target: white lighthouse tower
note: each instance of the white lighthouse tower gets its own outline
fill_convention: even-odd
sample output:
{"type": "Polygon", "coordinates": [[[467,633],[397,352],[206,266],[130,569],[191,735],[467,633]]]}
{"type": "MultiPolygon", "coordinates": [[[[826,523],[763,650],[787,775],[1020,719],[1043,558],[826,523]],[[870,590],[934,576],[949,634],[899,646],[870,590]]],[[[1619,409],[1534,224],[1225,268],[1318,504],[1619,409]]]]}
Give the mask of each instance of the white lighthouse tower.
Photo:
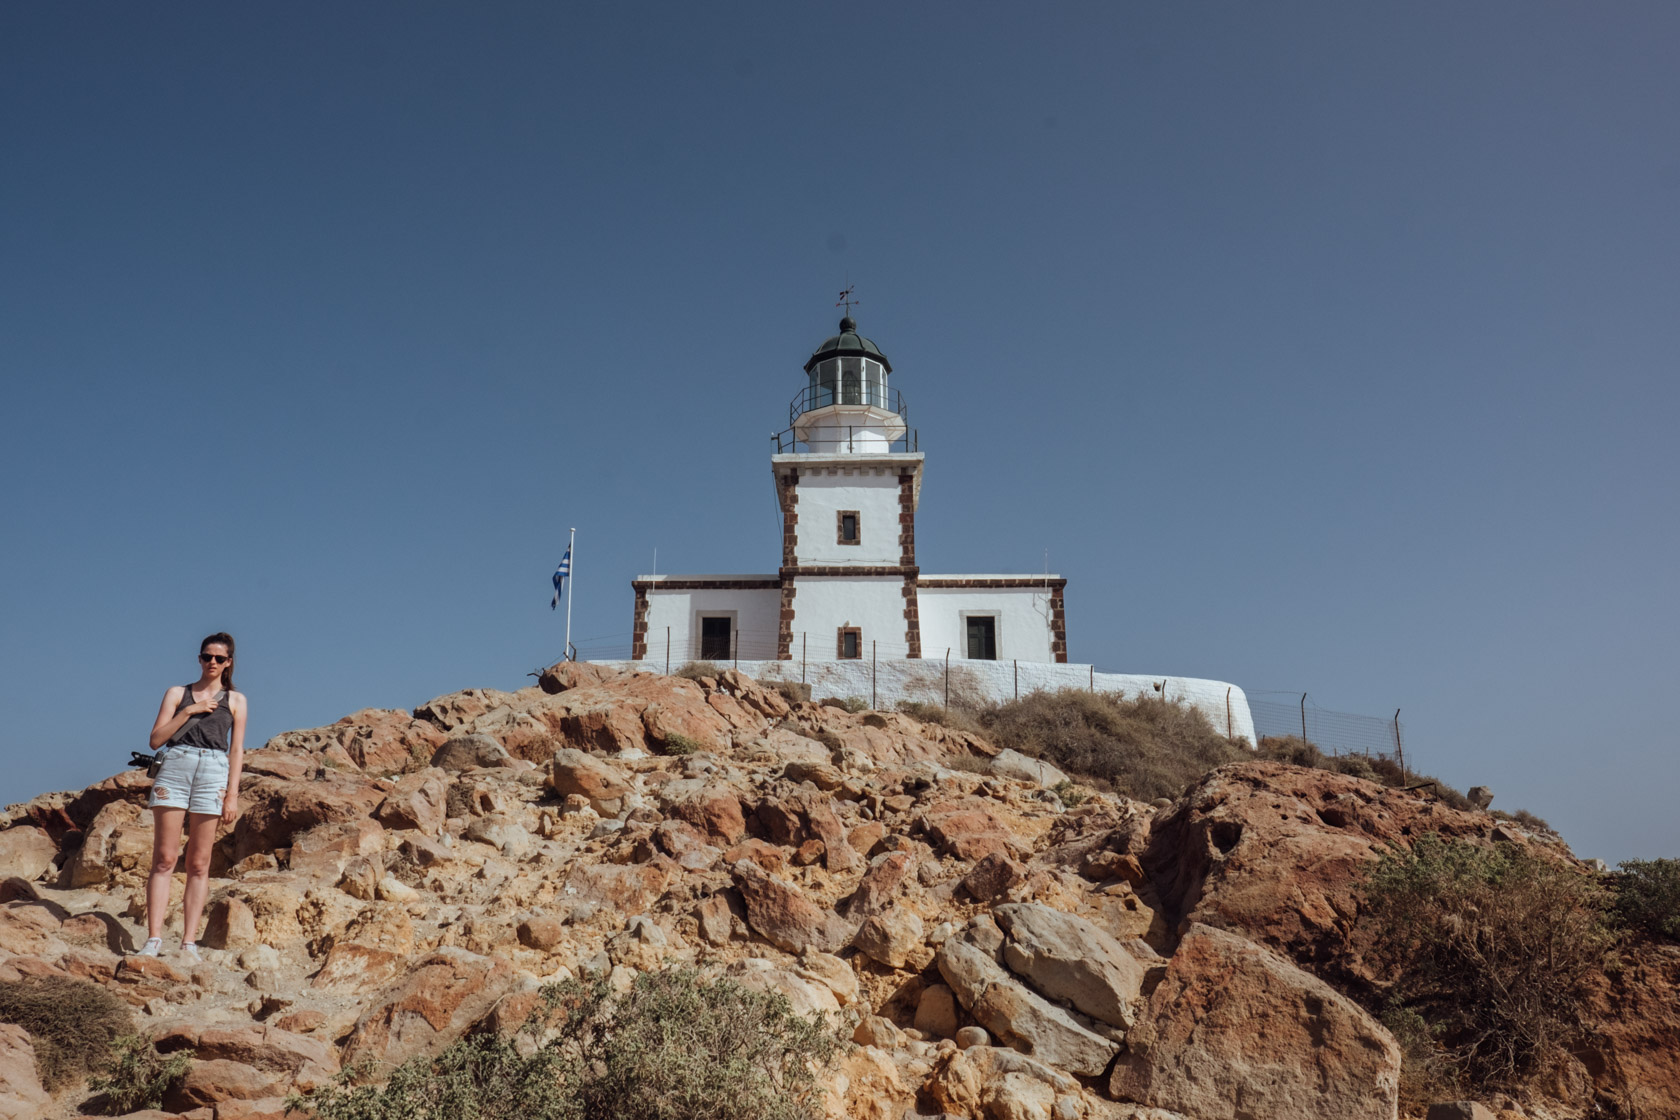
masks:
{"type": "Polygon", "coordinates": [[[918,564],[915,529],[925,460],[885,352],[860,332],[848,306],[837,333],[823,341],[803,364],[804,379],[788,406],[788,427],[775,435],[771,465],[782,522],[781,560],[775,574],[649,575],[636,577],[632,658],[725,661],[918,661],[926,656],[964,660],[1066,664],[1065,579],[1048,572],[1036,574],[925,575],[918,564]]]}
{"type": "Polygon", "coordinates": [[[857,322],[847,314],[838,333],[819,345],[804,365],[808,382],[789,403],[790,429],[777,436],[772,465],[783,522],[777,657],[792,657],[795,634],[808,652],[811,634],[819,635],[824,655],[844,659],[880,654],[884,646],[894,658],[922,657],[914,528],[924,459],[907,424],[902,396],[890,383],[892,364],[875,343],[857,332],[857,322]]]}

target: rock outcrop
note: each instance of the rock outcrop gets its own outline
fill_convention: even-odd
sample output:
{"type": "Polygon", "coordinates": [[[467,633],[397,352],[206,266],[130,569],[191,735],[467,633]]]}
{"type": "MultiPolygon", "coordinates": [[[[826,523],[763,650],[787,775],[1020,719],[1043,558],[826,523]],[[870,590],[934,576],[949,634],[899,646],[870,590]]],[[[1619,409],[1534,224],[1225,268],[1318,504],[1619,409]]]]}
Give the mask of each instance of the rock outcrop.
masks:
{"type": "MultiPolygon", "coordinates": [[[[287,733],[248,753],[240,821],[217,840],[201,961],[137,957],[151,840],[144,776],[129,771],[78,792],[44,795],[0,815],[0,982],[50,975],[86,979],[119,996],[160,1049],[194,1054],[166,1107],[205,1120],[279,1118],[286,1099],[348,1068],[379,1068],[440,1050],[472,1030],[511,1031],[551,980],[602,978],[621,989],[637,972],[676,965],[786,996],[798,1012],[820,1014],[855,1044],[826,1074],[831,1120],[900,1120],[915,1115],[985,1120],[1186,1120],[1396,1116],[1397,1047],[1386,1031],[1343,994],[1366,984],[1356,923],[1358,877],[1380,850],[1427,833],[1488,839],[1501,821],[1343,776],[1259,761],[1214,770],[1165,808],[1087,790],[1074,799],[1061,771],[968,734],[900,715],[800,702],[731,670],[696,681],[562,662],[519,691],[470,688],[405,711],[364,709],[326,727],[287,733]]],[[[1680,949],[1635,945],[1585,1013],[1598,1024],[1549,1099],[1520,1120],[1582,1116],[1594,1098],[1632,1117],[1679,1117],[1680,949]]],[[[83,1087],[46,1094],[26,1032],[0,1024],[0,1118],[75,1116],[83,1087]]],[[[1562,861],[1568,850],[1520,831],[1504,835],[1562,861]]]]}

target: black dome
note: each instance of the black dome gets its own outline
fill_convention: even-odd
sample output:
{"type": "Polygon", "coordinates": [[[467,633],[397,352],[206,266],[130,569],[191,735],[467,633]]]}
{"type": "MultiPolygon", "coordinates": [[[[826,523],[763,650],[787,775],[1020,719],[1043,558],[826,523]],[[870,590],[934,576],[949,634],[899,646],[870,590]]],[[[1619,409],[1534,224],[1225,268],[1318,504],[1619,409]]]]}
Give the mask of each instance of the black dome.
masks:
{"type": "Polygon", "coordinates": [[[840,333],[825,340],[814,352],[803,368],[808,374],[818,362],[831,358],[843,356],[860,356],[879,361],[888,373],[892,371],[891,363],[874,342],[858,334],[856,321],[848,315],[839,322],[840,333]]]}

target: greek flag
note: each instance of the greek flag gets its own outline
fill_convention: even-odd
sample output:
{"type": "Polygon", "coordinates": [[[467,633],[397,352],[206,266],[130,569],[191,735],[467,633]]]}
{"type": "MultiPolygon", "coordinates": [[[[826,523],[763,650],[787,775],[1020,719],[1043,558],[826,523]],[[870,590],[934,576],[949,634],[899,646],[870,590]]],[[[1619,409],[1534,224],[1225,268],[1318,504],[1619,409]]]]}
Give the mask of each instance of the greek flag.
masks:
{"type": "Polygon", "coordinates": [[[554,593],[551,603],[551,610],[556,609],[562,594],[564,582],[570,572],[571,556],[571,550],[569,546],[551,579],[554,589],[554,593]]]}

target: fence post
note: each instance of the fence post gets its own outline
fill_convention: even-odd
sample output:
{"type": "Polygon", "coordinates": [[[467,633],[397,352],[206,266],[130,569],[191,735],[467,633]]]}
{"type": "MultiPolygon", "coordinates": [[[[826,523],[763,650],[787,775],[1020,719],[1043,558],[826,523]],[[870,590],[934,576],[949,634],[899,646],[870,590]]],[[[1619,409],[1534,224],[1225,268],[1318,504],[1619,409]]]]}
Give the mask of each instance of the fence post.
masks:
{"type": "Polygon", "coordinates": [[[1228,726],[1227,733],[1227,739],[1231,740],[1233,731],[1231,696],[1231,687],[1228,686],[1226,699],[1227,703],[1227,722],[1228,726]]]}
{"type": "Polygon", "coordinates": [[[948,710],[950,706],[950,679],[949,675],[950,647],[948,647],[945,655],[944,676],[944,707],[948,710]]]}
{"type": "Polygon", "coordinates": [[[665,657],[666,671],[666,676],[670,674],[671,631],[670,626],[667,626],[666,659],[665,657]]]}
{"type": "Polygon", "coordinates": [[[1018,659],[1012,659],[1014,668],[1014,697],[1017,701],[1019,697],[1019,668],[1018,659]]]}
{"type": "Polygon", "coordinates": [[[801,668],[802,672],[801,679],[802,684],[807,683],[807,656],[808,636],[808,632],[801,632],[801,668]]]}
{"type": "Polygon", "coordinates": [[[1404,757],[1402,740],[1399,720],[1400,710],[1398,707],[1394,717],[1394,730],[1398,760],[1402,773],[1402,785],[1409,784],[1404,757]]]}
{"type": "Polygon", "coordinates": [[[1305,713],[1305,702],[1308,694],[1304,692],[1303,693],[1300,703],[1302,734],[1301,736],[1304,743],[1308,741],[1307,734],[1307,729],[1305,713]]]}
{"type": "Polygon", "coordinates": [[[1089,691],[1094,693],[1094,662],[1089,668],[1089,691]]]}
{"type": "Polygon", "coordinates": [[[877,657],[877,650],[878,642],[872,639],[871,706],[872,711],[877,709],[877,688],[876,675],[878,662],[877,657]]]}

